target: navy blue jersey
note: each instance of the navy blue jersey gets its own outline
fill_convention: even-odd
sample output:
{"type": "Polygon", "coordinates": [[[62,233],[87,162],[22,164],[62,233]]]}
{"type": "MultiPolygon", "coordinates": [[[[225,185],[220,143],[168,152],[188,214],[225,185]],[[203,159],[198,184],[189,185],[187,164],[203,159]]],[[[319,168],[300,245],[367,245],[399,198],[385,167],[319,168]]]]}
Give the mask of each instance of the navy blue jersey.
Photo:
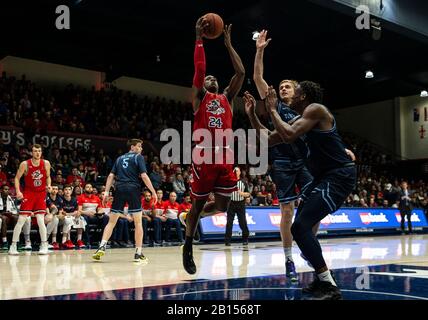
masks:
{"type": "MultiPolygon", "coordinates": [[[[308,148],[305,142],[305,136],[301,136],[292,143],[285,143],[279,144],[269,148],[269,157],[271,162],[278,160],[286,160],[291,159],[295,160],[300,159],[307,159],[308,155],[308,148]]],[[[287,123],[291,124],[295,118],[299,116],[297,112],[288,107],[286,104],[279,100],[277,110],[282,120],[287,123]]],[[[274,129],[273,123],[269,119],[269,125],[272,131],[274,129]]]]}
{"type": "Polygon", "coordinates": [[[64,212],[68,213],[72,213],[78,210],[78,205],[77,201],[75,197],[71,197],[71,198],[69,201],[64,198],[63,201],[63,208],[64,212]]]}
{"type": "Polygon", "coordinates": [[[64,201],[63,200],[60,196],[57,195],[55,200],[52,200],[51,196],[48,193],[46,200],[46,204],[48,208],[52,206],[53,205],[55,205],[57,208],[59,210],[63,208],[64,201]]]}
{"type": "Polygon", "coordinates": [[[141,182],[140,178],[141,174],[147,172],[145,163],[144,158],[141,154],[137,154],[132,152],[129,152],[117,158],[111,172],[115,174],[116,188],[123,186],[134,187],[141,188],[141,182]]]}
{"type": "Polygon", "coordinates": [[[333,169],[344,167],[353,163],[351,159],[347,154],[345,150],[345,145],[337,131],[335,118],[333,118],[334,123],[332,129],[324,131],[317,129],[312,129],[306,134],[308,146],[310,151],[310,155],[309,160],[311,173],[316,177],[318,177],[333,169]]]}

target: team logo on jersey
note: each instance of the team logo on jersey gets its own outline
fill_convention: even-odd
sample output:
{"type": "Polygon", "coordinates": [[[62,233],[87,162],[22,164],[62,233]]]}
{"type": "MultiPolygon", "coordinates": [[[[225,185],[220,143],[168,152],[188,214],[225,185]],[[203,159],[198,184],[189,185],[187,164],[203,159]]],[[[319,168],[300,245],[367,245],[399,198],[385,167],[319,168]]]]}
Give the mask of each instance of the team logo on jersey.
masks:
{"type": "Polygon", "coordinates": [[[207,112],[209,112],[215,115],[219,115],[225,113],[225,109],[220,105],[220,101],[219,99],[215,99],[211,101],[210,101],[207,106],[207,112]]]}
{"type": "Polygon", "coordinates": [[[43,178],[43,174],[39,171],[41,170],[37,170],[33,172],[32,175],[32,179],[37,180],[41,180],[43,178]]]}
{"type": "Polygon", "coordinates": [[[32,175],[33,183],[34,187],[40,187],[42,185],[42,181],[43,175],[40,171],[41,170],[37,170],[32,173],[32,175]]]}

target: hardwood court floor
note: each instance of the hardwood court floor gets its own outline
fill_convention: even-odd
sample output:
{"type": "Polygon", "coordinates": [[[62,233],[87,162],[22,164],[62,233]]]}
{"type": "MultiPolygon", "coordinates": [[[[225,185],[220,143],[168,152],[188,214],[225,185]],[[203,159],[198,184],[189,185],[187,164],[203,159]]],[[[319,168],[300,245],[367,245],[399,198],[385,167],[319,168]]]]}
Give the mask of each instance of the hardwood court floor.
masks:
{"type": "MultiPolygon", "coordinates": [[[[143,252],[150,259],[146,266],[132,262],[134,249],[109,249],[100,263],[92,261],[91,256],[94,250],[55,251],[46,256],[40,256],[33,252],[22,253],[18,256],[9,256],[5,252],[0,254],[0,300],[25,298],[50,299],[249,299],[284,299],[291,290],[299,290],[310,282],[313,276],[312,270],[300,256],[300,252],[296,246],[293,249],[293,256],[300,279],[299,284],[289,284],[284,277],[284,257],[280,242],[255,242],[245,246],[238,243],[226,248],[223,244],[202,244],[194,246],[195,261],[199,271],[193,276],[187,274],[182,268],[180,247],[170,247],[144,248],[143,252]]],[[[338,281],[349,299],[397,299],[428,298],[428,235],[321,239],[325,259],[329,267],[335,270],[338,281]],[[367,288],[358,288],[358,278],[364,271],[369,276],[372,286],[377,289],[369,294],[367,288]]],[[[299,299],[298,294],[293,297],[299,299]]]]}

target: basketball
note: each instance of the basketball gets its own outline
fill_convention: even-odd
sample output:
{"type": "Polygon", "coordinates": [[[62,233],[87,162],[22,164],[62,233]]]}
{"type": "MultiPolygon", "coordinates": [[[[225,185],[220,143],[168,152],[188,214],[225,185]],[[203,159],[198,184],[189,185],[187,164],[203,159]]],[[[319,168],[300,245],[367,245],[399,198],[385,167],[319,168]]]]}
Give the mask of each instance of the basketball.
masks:
{"type": "Polygon", "coordinates": [[[204,16],[208,23],[209,24],[204,35],[207,39],[213,39],[217,38],[221,35],[223,31],[224,25],[222,18],[218,15],[214,13],[208,13],[204,15],[204,16]]]}

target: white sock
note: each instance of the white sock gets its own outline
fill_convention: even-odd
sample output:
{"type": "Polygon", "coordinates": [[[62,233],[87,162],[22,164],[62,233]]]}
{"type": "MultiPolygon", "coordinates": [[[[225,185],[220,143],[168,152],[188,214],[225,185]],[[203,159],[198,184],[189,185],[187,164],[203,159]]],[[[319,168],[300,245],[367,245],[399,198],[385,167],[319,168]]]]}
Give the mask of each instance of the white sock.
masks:
{"type": "Polygon", "coordinates": [[[77,237],[77,241],[82,240],[82,234],[78,234],[77,237]]]}
{"type": "Polygon", "coordinates": [[[29,243],[31,243],[30,236],[30,234],[24,234],[24,236],[26,244],[29,243]]]}
{"type": "Polygon", "coordinates": [[[320,281],[324,281],[329,282],[333,285],[337,287],[337,285],[332,276],[329,270],[326,271],[321,273],[317,275],[320,281]]]}
{"type": "Polygon", "coordinates": [[[65,243],[67,240],[67,234],[64,235],[63,233],[62,239],[62,243],[65,243]]]}
{"type": "Polygon", "coordinates": [[[292,247],[284,247],[283,250],[284,248],[284,252],[286,260],[286,261],[289,260],[293,261],[292,254],[292,247]]]}
{"type": "Polygon", "coordinates": [[[106,240],[102,240],[100,246],[101,247],[105,246],[107,243],[107,241],[106,240]]]}
{"type": "Polygon", "coordinates": [[[137,247],[136,249],[136,253],[140,255],[142,254],[142,247],[137,247]]]}
{"type": "Polygon", "coordinates": [[[7,242],[7,238],[5,237],[3,237],[2,240],[3,243],[6,243],[7,242]]]}

